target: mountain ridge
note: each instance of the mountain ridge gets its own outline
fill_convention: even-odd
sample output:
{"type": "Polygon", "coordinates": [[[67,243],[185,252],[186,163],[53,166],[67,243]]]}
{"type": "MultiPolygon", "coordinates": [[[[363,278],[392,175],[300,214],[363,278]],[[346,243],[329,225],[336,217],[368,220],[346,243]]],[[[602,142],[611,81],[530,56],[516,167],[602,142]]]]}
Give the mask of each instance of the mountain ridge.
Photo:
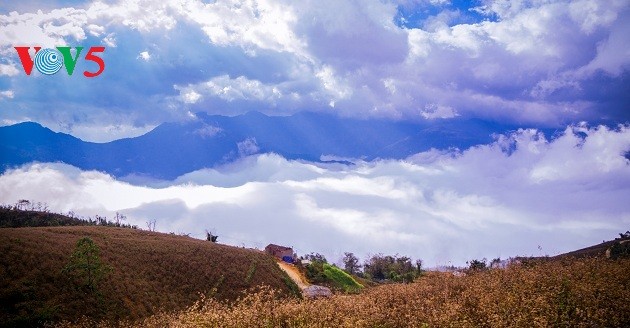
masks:
{"type": "Polygon", "coordinates": [[[300,113],[289,116],[270,116],[257,112],[250,112],[232,117],[199,113],[194,121],[160,124],[152,130],[138,137],[120,139],[105,143],[96,143],[82,140],[68,134],[53,131],[34,122],[26,122],[0,128],[0,167],[2,171],[31,162],[63,162],[85,170],[96,170],[103,171],[118,177],[138,175],[161,179],[173,179],[186,173],[229,163],[242,157],[258,153],[275,153],[292,160],[296,159],[319,162],[323,156],[372,160],[380,158],[387,159],[404,159],[414,154],[434,148],[439,149],[457,148],[464,149],[493,141],[493,135],[516,130],[516,126],[475,119],[459,119],[426,121],[413,123],[371,119],[363,120],[313,113],[300,113]]]}

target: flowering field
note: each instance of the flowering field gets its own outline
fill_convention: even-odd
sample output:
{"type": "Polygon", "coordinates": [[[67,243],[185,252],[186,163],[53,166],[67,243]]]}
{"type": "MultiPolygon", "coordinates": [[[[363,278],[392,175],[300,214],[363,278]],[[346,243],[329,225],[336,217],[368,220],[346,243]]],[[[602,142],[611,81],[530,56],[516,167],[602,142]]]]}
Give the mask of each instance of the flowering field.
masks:
{"type": "MultiPolygon", "coordinates": [[[[209,299],[202,300],[184,312],[158,314],[138,322],[121,323],[126,326],[141,327],[508,327],[630,327],[630,260],[580,259],[565,259],[534,264],[513,265],[505,269],[495,269],[473,273],[460,277],[447,273],[430,272],[411,284],[389,284],[369,289],[357,295],[336,295],[328,299],[304,300],[281,298],[273,291],[265,288],[248,294],[235,303],[228,304],[209,299]]],[[[112,323],[101,323],[106,326],[112,323]]]]}

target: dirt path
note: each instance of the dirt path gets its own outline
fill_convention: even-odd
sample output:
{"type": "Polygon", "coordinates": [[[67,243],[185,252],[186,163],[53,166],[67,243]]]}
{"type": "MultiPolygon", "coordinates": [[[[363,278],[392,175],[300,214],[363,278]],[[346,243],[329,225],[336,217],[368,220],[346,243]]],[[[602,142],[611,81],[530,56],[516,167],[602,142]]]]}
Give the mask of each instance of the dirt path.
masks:
{"type": "Polygon", "coordinates": [[[277,261],[278,265],[282,270],[286,272],[291,279],[296,283],[301,290],[303,290],[309,286],[311,286],[310,285],[304,276],[300,273],[296,267],[290,264],[281,261],[277,261]]]}

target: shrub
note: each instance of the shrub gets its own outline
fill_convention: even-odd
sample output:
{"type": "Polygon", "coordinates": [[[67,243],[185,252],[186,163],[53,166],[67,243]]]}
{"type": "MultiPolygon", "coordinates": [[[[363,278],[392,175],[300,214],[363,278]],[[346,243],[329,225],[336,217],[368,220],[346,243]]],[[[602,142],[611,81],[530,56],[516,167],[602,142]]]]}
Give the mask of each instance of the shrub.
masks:
{"type": "Polygon", "coordinates": [[[389,280],[395,282],[411,282],[421,274],[421,261],[417,261],[415,267],[412,263],[411,258],[404,256],[393,256],[378,254],[372,256],[364,265],[364,272],[366,276],[374,280],[389,280]]]}

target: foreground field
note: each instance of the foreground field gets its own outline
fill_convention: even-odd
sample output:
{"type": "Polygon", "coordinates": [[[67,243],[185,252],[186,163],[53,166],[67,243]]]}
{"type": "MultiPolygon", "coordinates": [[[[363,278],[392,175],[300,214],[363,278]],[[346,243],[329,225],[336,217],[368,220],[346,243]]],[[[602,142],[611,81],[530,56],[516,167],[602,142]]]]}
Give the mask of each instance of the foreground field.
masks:
{"type": "MultiPolygon", "coordinates": [[[[157,315],[139,322],[123,324],[134,327],[509,327],[630,327],[630,260],[582,259],[565,259],[557,261],[513,266],[508,268],[479,272],[460,277],[445,273],[430,273],[411,284],[399,284],[385,285],[367,290],[358,295],[336,295],[329,299],[309,300],[281,299],[269,288],[248,295],[230,306],[209,298],[182,312],[157,315]]],[[[106,327],[112,323],[102,323],[106,327]]]]}

